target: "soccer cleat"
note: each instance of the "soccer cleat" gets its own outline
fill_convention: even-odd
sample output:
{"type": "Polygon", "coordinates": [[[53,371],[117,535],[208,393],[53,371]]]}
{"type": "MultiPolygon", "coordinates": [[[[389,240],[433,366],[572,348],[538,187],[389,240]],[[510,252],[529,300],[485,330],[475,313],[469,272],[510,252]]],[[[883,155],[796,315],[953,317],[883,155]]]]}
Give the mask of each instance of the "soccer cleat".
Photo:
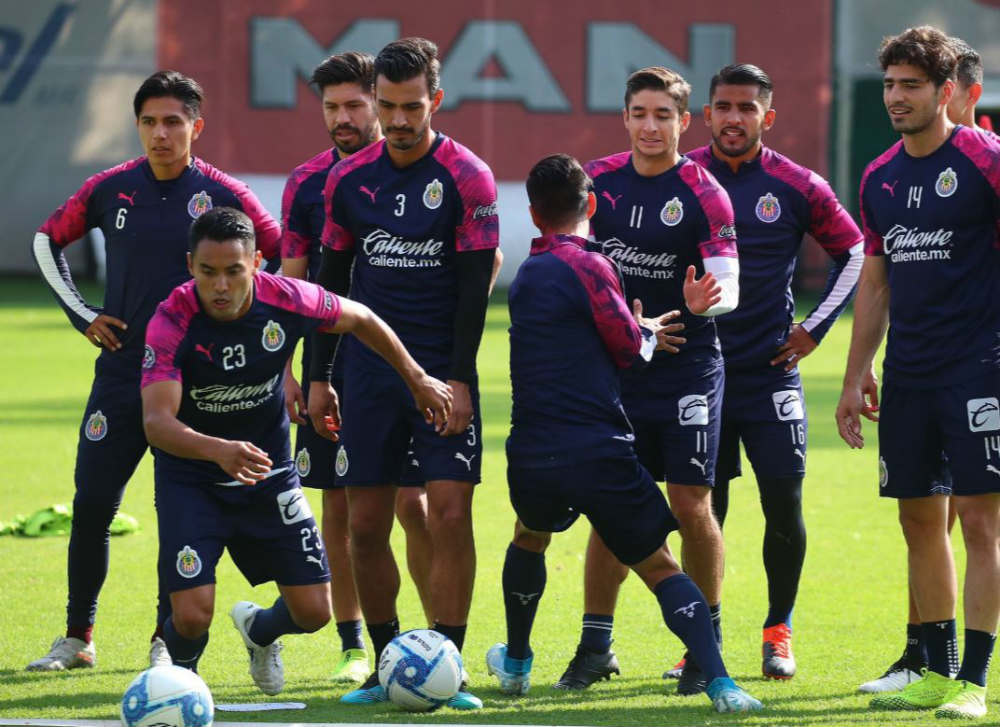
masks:
{"type": "Polygon", "coordinates": [[[339,699],[340,703],[361,705],[379,703],[388,701],[388,697],[384,688],[380,685],[377,671],[371,673],[360,687],[345,694],[339,699]]]}
{"type": "Polygon", "coordinates": [[[986,687],[963,680],[958,682],[961,686],[960,690],[951,697],[949,701],[938,708],[935,712],[935,717],[940,718],[974,719],[983,717],[987,714],[986,697],[986,687]]]}
{"type": "Polygon", "coordinates": [[[796,671],[796,664],[791,647],[791,630],[784,622],[771,627],[764,628],[763,632],[762,655],[762,671],[765,678],[782,680],[792,678],[796,671]]]}
{"type": "Polygon", "coordinates": [[[155,637],[151,643],[149,653],[149,660],[150,668],[161,666],[171,666],[173,662],[166,645],[163,639],[159,637],[155,637]]]}
{"type": "Polygon", "coordinates": [[[674,666],[663,673],[662,678],[665,679],[680,679],[686,660],[686,653],[674,666]]]}
{"type": "Polygon", "coordinates": [[[683,669],[677,685],[677,694],[683,696],[689,696],[705,692],[707,687],[707,678],[691,655],[687,653],[683,669]]]}
{"type": "Polygon", "coordinates": [[[56,637],[47,655],[28,664],[25,670],[32,671],[58,671],[79,668],[93,668],[96,664],[96,654],[94,642],[87,643],[80,639],[72,637],[56,637]]]}
{"type": "Polygon", "coordinates": [[[881,694],[872,699],[869,706],[873,709],[877,709],[898,711],[903,710],[924,710],[937,708],[950,702],[962,689],[962,683],[948,678],[925,668],[922,673],[922,678],[907,685],[900,692],[881,694]]]}
{"type": "Polygon", "coordinates": [[[247,649],[249,657],[249,672],[258,688],[265,694],[272,695],[280,693],[284,686],[283,664],[280,654],[282,647],[280,642],[276,641],[266,646],[260,646],[253,642],[249,635],[250,628],[257,613],[262,609],[257,605],[247,601],[240,601],[234,605],[230,612],[231,618],[247,649]]]}
{"type": "Polygon", "coordinates": [[[507,658],[507,645],[503,643],[498,643],[489,649],[486,656],[486,662],[488,673],[498,678],[501,692],[506,694],[518,696],[526,694],[530,688],[530,673],[533,657],[522,660],[507,658]]]}
{"type": "Polygon", "coordinates": [[[601,680],[610,680],[611,674],[620,674],[619,665],[613,650],[602,654],[589,651],[578,645],[575,656],[571,660],[566,670],[553,687],[557,689],[577,690],[586,688],[595,682],[601,680]]]}
{"type": "Polygon", "coordinates": [[[905,654],[891,665],[881,677],[861,684],[858,688],[860,692],[870,693],[897,692],[909,684],[920,679],[922,670],[926,668],[926,664],[914,664],[908,661],[905,654]]]}
{"type": "Polygon", "coordinates": [[[446,704],[449,708],[466,711],[469,710],[477,710],[483,708],[483,704],[482,700],[466,690],[467,686],[467,682],[463,681],[461,688],[446,704]]]}
{"type": "Polygon", "coordinates": [[[718,677],[707,686],[706,691],[716,711],[720,713],[734,713],[756,711],[764,709],[762,703],[741,688],[729,677],[718,677]]]}
{"type": "Polygon", "coordinates": [[[332,677],[333,682],[350,682],[363,683],[369,673],[369,668],[367,654],[364,649],[348,649],[342,652],[340,662],[335,668],[332,677]]]}

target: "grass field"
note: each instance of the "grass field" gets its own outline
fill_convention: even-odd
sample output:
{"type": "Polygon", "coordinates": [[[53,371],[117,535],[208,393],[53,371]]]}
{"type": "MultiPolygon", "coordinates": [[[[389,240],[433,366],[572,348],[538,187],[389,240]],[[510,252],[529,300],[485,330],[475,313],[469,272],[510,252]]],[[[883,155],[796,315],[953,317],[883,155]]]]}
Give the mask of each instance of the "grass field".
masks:
{"type": "MultiPolygon", "coordinates": [[[[579,523],[552,544],[547,557],[548,583],[536,624],[531,694],[518,700],[502,696],[487,676],[482,658],[489,646],[505,636],[500,580],[503,555],[512,532],[513,516],[505,491],[503,445],[510,419],[506,306],[492,305],[479,358],[485,423],[484,479],[474,503],[479,570],[464,657],[476,691],[486,708],[473,714],[443,710],[427,716],[403,713],[390,706],[346,707],[336,701],[344,690],[326,680],[339,646],[332,627],[313,636],[285,637],[286,690],[280,698],[307,702],[307,711],[249,714],[219,719],[319,722],[513,723],[567,725],[793,724],[812,725],[925,724],[936,722],[930,713],[873,713],[855,687],[878,674],[899,655],[905,634],[905,554],[892,502],[878,499],[874,427],[868,426],[868,448],[850,452],[838,439],[832,420],[851,326],[842,320],[803,367],[810,416],[809,469],[804,495],[809,547],[794,624],[798,675],[788,683],[767,682],[760,675],[760,629],[766,610],[766,585],[760,558],[762,519],[752,477],[735,481],[726,533],[727,552],[723,607],[726,662],[735,678],[764,701],[768,711],[756,716],[716,716],[704,696],[679,698],[659,674],[680,656],[681,646],[663,624],[656,603],[634,576],[626,583],[616,618],[615,645],[624,674],[579,694],[550,689],[576,648],[582,604],[582,556],[588,526],[579,523]]],[[[112,541],[111,569],[102,596],[95,636],[98,669],[41,675],[22,671],[27,662],[42,655],[64,627],[66,538],[0,538],[0,718],[117,718],[119,701],[127,684],[145,665],[155,606],[156,521],[152,502],[152,470],[147,456],[130,485],[122,509],[141,520],[141,532],[112,541]]],[[[0,521],[55,503],[71,501],[76,434],[89,387],[95,350],[71,328],[40,282],[4,279],[0,284],[0,325],[9,342],[0,348],[0,463],[0,521]]],[[[266,701],[248,677],[245,650],[226,613],[234,601],[246,598],[269,604],[276,594],[272,584],[251,590],[227,558],[220,564],[216,619],[200,670],[218,702],[266,701]]],[[[422,627],[416,593],[405,577],[399,605],[403,628],[422,627]]],[[[1000,724],[1000,701],[994,691],[986,724],[1000,724]]],[[[964,562],[964,552],[956,535],[956,554],[964,562]]],[[[311,491],[314,511],[319,512],[319,498],[311,491]]],[[[403,552],[397,527],[397,555],[403,552]]]]}

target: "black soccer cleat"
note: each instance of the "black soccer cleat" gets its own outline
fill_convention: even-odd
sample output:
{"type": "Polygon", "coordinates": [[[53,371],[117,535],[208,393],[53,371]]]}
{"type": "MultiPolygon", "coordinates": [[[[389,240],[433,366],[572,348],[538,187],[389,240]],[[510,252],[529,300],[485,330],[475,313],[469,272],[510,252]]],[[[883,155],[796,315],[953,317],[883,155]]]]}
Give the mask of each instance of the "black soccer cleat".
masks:
{"type": "Polygon", "coordinates": [[[677,694],[684,696],[696,695],[705,692],[707,688],[707,678],[690,653],[688,653],[677,685],[677,694]]]}
{"type": "Polygon", "coordinates": [[[575,656],[571,660],[566,670],[553,687],[557,689],[576,690],[585,689],[595,682],[602,680],[610,680],[611,674],[620,674],[619,664],[613,650],[605,653],[595,653],[578,646],[575,656]]]}

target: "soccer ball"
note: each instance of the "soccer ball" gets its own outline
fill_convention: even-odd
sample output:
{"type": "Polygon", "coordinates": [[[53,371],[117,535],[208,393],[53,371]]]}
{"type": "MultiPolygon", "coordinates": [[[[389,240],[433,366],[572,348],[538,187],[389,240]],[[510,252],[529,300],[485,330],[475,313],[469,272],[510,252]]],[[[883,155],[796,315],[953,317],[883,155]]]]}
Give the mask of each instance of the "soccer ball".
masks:
{"type": "Polygon", "coordinates": [[[202,679],[194,672],[174,665],[153,667],[143,672],[134,679],[123,696],[121,708],[121,721],[127,727],[211,727],[214,716],[214,704],[210,691],[202,679]]]}
{"type": "Polygon", "coordinates": [[[389,700],[401,708],[411,711],[427,711],[435,709],[450,700],[461,688],[463,673],[463,664],[461,656],[453,642],[439,632],[427,629],[419,629],[404,632],[391,641],[383,650],[378,666],[379,682],[386,691],[389,700]]]}

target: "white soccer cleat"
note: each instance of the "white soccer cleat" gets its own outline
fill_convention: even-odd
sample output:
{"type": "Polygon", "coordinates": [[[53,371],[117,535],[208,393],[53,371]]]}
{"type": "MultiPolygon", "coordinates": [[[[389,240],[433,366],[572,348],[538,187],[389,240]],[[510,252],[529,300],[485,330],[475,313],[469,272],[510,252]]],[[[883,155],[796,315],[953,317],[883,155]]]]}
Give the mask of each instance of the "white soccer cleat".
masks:
{"type": "Polygon", "coordinates": [[[43,657],[28,664],[25,670],[32,671],[59,671],[77,668],[93,668],[96,664],[96,650],[93,642],[87,643],[80,639],[72,637],[57,637],[53,643],[48,654],[43,657]]]}
{"type": "Polygon", "coordinates": [[[172,658],[163,639],[159,637],[155,637],[151,643],[149,653],[149,660],[150,668],[161,666],[169,666],[173,664],[172,658]]]}
{"type": "Polygon", "coordinates": [[[884,674],[880,677],[862,684],[858,688],[861,693],[879,693],[900,691],[909,684],[921,679],[920,666],[907,664],[904,658],[900,658],[888,668],[884,674]]]}
{"type": "Polygon", "coordinates": [[[501,692],[511,695],[520,696],[527,694],[530,688],[530,671],[533,659],[515,660],[507,658],[507,646],[503,643],[498,643],[489,649],[486,655],[486,662],[488,673],[498,678],[501,692]]]}
{"type": "Polygon", "coordinates": [[[283,664],[280,655],[282,645],[278,640],[267,646],[259,646],[250,639],[249,630],[257,613],[262,609],[255,604],[247,601],[239,601],[230,610],[230,616],[247,649],[250,661],[249,672],[258,688],[267,695],[275,695],[281,692],[284,686],[283,664]]]}

